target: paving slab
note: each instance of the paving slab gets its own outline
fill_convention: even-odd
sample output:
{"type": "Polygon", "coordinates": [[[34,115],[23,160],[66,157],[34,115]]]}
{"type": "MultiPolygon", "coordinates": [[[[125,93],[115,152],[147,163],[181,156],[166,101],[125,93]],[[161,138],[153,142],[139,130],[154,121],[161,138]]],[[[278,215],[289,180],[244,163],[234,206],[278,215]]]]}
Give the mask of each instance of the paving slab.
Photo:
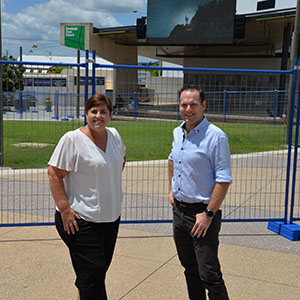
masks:
{"type": "MultiPolygon", "coordinates": [[[[220,257],[222,270],[231,300],[293,300],[298,299],[300,292],[300,253],[294,249],[300,246],[300,242],[291,242],[279,236],[258,229],[267,241],[259,247],[251,241],[262,236],[255,236],[255,229],[253,224],[249,224],[248,228],[252,230],[253,234],[243,235],[246,227],[223,224],[223,228],[221,232],[220,257]],[[269,243],[281,245],[278,249],[270,247],[269,243]],[[288,245],[293,245],[289,250],[288,245]]],[[[179,262],[171,233],[172,228],[171,224],[160,224],[128,225],[122,224],[120,230],[114,257],[110,268],[107,274],[107,284],[108,296],[110,300],[141,300],[188,299],[187,295],[183,270],[179,262]]],[[[60,239],[54,226],[38,226],[34,227],[0,227],[0,250],[3,258],[0,262],[0,291],[1,299],[14,300],[24,299],[28,300],[53,299],[76,299],[76,289],[74,285],[75,276],[71,264],[67,248],[60,239]]]]}

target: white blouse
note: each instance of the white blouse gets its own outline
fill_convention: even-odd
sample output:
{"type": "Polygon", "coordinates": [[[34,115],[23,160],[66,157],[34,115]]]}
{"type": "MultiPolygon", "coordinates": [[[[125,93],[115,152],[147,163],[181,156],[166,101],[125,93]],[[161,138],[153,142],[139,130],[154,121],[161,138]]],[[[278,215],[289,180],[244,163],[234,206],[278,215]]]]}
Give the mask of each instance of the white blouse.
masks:
{"type": "Polygon", "coordinates": [[[64,183],[70,206],[73,210],[85,220],[93,222],[113,222],[121,215],[121,204],[123,196],[121,182],[122,184],[122,170],[125,153],[125,149],[121,137],[115,128],[106,128],[108,135],[105,153],[98,147],[82,132],[78,129],[68,132],[61,138],[54,151],[48,163],[50,165],[70,172],[64,177],[64,183]]]}

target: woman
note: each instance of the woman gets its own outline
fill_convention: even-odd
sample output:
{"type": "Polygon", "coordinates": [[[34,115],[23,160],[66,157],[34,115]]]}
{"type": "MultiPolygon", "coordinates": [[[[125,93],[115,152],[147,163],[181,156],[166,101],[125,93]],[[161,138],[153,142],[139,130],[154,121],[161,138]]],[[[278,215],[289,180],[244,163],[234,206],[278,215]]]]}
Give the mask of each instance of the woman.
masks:
{"type": "Polygon", "coordinates": [[[74,270],[76,274],[76,285],[78,289],[78,299],[84,300],[107,299],[105,284],[105,275],[111,262],[118,231],[120,219],[122,195],[121,182],[121,173],[125,165],[126,160],[125,149],[120,136],[116,129],[107,127],[112,115],[112,104],[108,97],[100,94],[96,94],[88,99],[85,106],[87,125],[67,133],[61,138],[52,155],[49,162],[48,175],[50,183],[51,192],[56,204],[57,209],[55,217],[56,228],[63,241],[68,246],[74,270]]]}

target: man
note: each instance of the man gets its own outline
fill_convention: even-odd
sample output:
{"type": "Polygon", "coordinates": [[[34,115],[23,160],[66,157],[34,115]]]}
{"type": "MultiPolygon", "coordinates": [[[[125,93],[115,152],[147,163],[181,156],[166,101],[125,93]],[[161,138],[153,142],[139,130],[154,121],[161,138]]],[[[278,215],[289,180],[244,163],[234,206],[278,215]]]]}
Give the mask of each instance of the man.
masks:
{"type": "Polygon", "coordinates": [[[192,87],[181,89],[179,106],[180,114],[184,122],[173,131],[174,139],[171,152],[169,156],[169,176],[170,190],[168,198],[173,208],[173,229],[174,239],[180,261],[185,270],[185,274],[188,292],[190,300],[205,300],[207,291],[210,300],[229,300],[223,279],[218,258],[219,233],[221,225],[221,213],[219,209],[225,197],[232,179],[230,168],[230,151],[227,137],[223,131],[209,122],[204,115],[206,104],[203,91],[192,87]]]}

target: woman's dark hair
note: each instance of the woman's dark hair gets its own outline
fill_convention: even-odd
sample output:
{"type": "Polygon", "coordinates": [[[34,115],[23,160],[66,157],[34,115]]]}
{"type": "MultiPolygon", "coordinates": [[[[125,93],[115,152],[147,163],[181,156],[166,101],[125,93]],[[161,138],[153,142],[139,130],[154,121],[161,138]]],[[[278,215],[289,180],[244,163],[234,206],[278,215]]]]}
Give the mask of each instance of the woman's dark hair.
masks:
{"type": "Polygon", "coordinates": [[[112,113],[112,109],[113,111],[111,100],[106,96],[102,94],[96,94],[88,98],[88,99],[85,105],[85,114],[87,114],[88,110],[89,110],[94,107],[98,107],[101,104],[105,104],[111,113],[112,113]]]}
{"type": "Polygon", "coordinates": [[[201,104],[204,101],[206,101],[204,94],[204,91],[196,86],[193,86],[189,85],[187,86],[183,86],[185,87],[181,88],[179,95],[181,96],[181,94],[183,91],[192,90],[197,90],[199,94],[201,104]]]}

